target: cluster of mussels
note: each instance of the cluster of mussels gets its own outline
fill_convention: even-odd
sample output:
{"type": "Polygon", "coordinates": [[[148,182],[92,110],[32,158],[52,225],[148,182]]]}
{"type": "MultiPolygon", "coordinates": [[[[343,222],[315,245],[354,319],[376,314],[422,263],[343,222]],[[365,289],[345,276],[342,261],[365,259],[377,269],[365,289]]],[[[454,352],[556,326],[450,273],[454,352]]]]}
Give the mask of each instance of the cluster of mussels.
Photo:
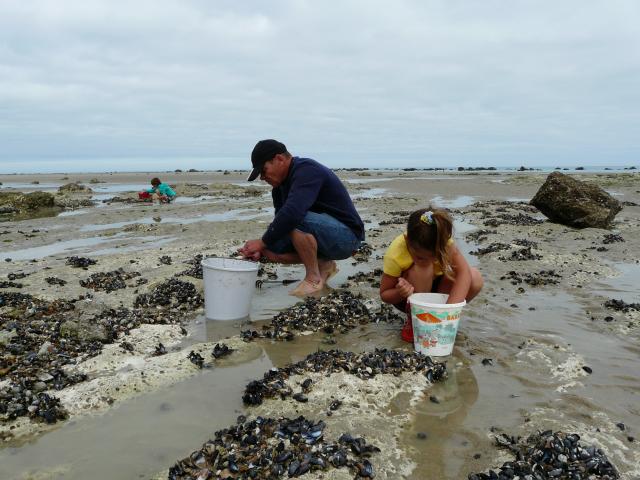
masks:
{"type": "MultiPolygon", "coordinates": [[[[277,280],[278,276],[276,272],[273,264],[268,263],[261,263],[257,275],[258,278],[262,279],[273,280],[277,280]]],[[[262,262],[262,258],[261,261],[262,262]]]]}
{"type": "Polygon", "coordinates": [[[367,262],[373,252],[373,248],[367,242],[362,242],[361,246],[358,249],[353,255],[353,259],[357,262],[367,262]]]}
{"type": "Polygon", "coordinates": [[[104,325],[109,335],[108,341],[112,342],[121,334],[128,334],[130,330],[136,328],[142,324],[180,324],[184,314],[177,309],[172,308],[168,309],[158,309],[154,307],[146,308],[136,308],[132,309],[121,307],[117,309],[106,309],[91,319],[92,323],[104,325]]]}
{"type": "Polygon", "coordinates": [[[84,280],[80,280],[80,285],[83,287],[92,289],[96,291],[104,291],[108,293],[120,289],[127,288],[126,281],[141,275],[139,272],[126,272],[121,268],[116,270],[108,272],[100,272],[92,274],[90,277],[84,280]]]}
{"type": "Polygon", "coordinates": [[[58,285],[62,286],[66,285],[67,281],[64,280],[57,277],[46,277],[45,280],[49,285],[58,285]]]}
{"type": "Polygon", "coordinates": [[[478,248],[477,250],[469,252],[471,255],[482,256],[487,254],[510,249],[510,245],[500,242],[494,242],[487,246],[488,247],[478,248]]]}
{"type": "Polygon", "coordinates": [[[543,270],[537,273],[526,273],[522,274],[515,271],[510,271],[505,275],[501,276],[499,280],[510,280],[513,285],[517,285],[524,282],[532,286],[548,285],[557,284],[562,277],[553,270],[543,270]]]}
{"type": "Polygon", "coordinates": [[[75,268],[82,268],[86,269],[88,266],[96,264],[98,261],[90,258],[83,257],[71,256],[72,257],[67,257],[66,262],[67,265],[70,265],[75,268]]]}
{"type": "Polygon", "coordinates": [[[8,280],[12,281],[25,278],[29,274],[22,272],[18,272],[14,273],[9,273],[7,276],[8,280]]]}
{"type": "MultiPolygon", "coordinates": [[[[67,418],[68,414],[61,404],[58,398],[43,392],[38,392],[31,389],[28,385],[18,384],[14,384],[7,388],[0,389],[0,415],[7,419],[11,420],[21,416],[28,416],[33,419],[43,421],[50,424],[54,423],[59,420],[63,420],[67,418]]],[[[28,384],[34,382],[23,382],[28,384]]]]}
{"type": "Polygon", "coordinates": [[[530,245],[521,249],[516,250],[511,252],[509,256],[502,256],[498,257],[499,260],[504,261],[515,261],[538,260],[542,258],[541,255],[533,253],[530,245]]]}
{"type": "Polygon", "coordinates": [[[172,257],[167,255],[162,255],[164,256],[159,257],[158,262],[165,265],[171,265],[172,263],[172,257]]]}
{"type": "Polygon", "coordinates": [[[388,213],[393,216],[392,218],[380,221],[379,225],[383,226],[384,225],[407,224],[409,217],[412,212],[410,211],[392,211],[388,213]]]}
{"type": "Polygon", "coordinates": [[[15,288],[19,289],[23,288],[23,284],[9,280],[7,281],[2,280],[1,282],[0,280],[0,288],[15,288]]]}
{"type": "Polygon", "coordinates": [[[194,452],[186,458],[179,461],[169,470],[168,480],[245,479],[270,479],[300,477],[308,472],[325,471],[331,468],[349,468],[356,478],[374,478],[375,474],[374,467],[368,459],[372,454],[381,451],[378,447],[367,444],[363,438],[355,438],[347,433],[343,434],[337,442],[329,442],[324,439],[325,425],[323,421],[314,422],[302,416],[294,419],[282,418],[275,419],[259,417],[250,421],[240,415],[237,425],[216,432],[214,439],[206,442],[201,449],[194,452]]]}
{"type": "Polygon", "coordinates": [[[605,301],[604,306],[607,308],[617,311],[621,311],[627,313],[632,310],[640,311],[640,303],[627,303],[620,299],[621,300],[613,299],[605,301]]]}
{"type": "Polygon", "coordinates": [[[250,341],[256,338],[268,338],[280,340],[292,340],[295,336],[294,331],[300,332],[321,330],[329,334],[336,332],[345,333],[359,325],[384,321],[397,321],[400,317],[390,314],[388,309],[382,309],[377,313],[371,313],[364,304],[362,295],[354,295],[347,291],[335,291],[330,294],[319,299],[309,298],[275,315],[269,324],[262,327],[262,331],[248,330],[240,332],[242,337],[245,341],[250,341]]]}
{"type": "Polygon", "coordinates": [[[302,391],[294,394],[292,388],[286,384],[286,380],[293,375],[303,375],[309,372],[328,374],[340,372],[347,372],[363,379],[370,379],[379,374],[399,375],[404,372],[423,373],[429,382],[438,381],[446,377],[446,364],[435,362],[429,357],[415,352],[407,352],[399,350],[376,349],[372,352],[357,353],[339,350],[319,351],[309,355],[304,359],[296,363],[288,365],[282,368],[274,368],[265,373],[263,379],[252,381],[246,386],[243,398],[244,403],[248,405],[260,405],[264,398],[270,398],[279,397],[283,399],[290,396],[301,402],[306,402],[304,394],[312,390],[312,379],[306,379],[302,384],[302,391]]]}
{"type": "Polygon", "coordinates": [[[478,243],[485,241],[488,237],[488,235],[495,234],[497,233],[497,230],[482,229],[478,229],[466,235],[467,241],[472,241],[478,243]]]}
{"type": "Polygon", "coordinates": [[[74,317],[80,318],[80,313],[75,314],[77,301],[81,299],[47,301],[17,292],[0,292],[0,335],[6,343],[0,351],[0,378],[9,380],[0,390],[0,422],[28,415],[48,421],[64,418],[64,414],[52,395],[43,401],[39,394],[52,390],[58,390],[87,379],[85,374],[66,374],[63,366],[76,363],[81,359],[96,355],[102,351],[103,344],[115,341],[119,334],[125,333],[141,324],[181,324],[185,308],[200,305],[203,301],[192,284],[172,279],[152,293],[138,296],[136,302],[139,308],[107,309],[89,318],[77,321],[78,325],[85,322],[98,327],[104,332],[100,339],[83,337],[65,332],[66,325],[76,323],[74,317]],[[156,304],[166,305],[167,297],[169,308],[158,309],[156,304]],[[47,412],[52,409],[61,411],[55,415],[47,412]]]}
{"type": "Polygon", "coordinates": [[[191,259],[184,262],[182,262],[191,266],[178,274],[179,275],[183,275],[190,276],[194,278],[201,279],[203,278],[203,271],[202,267],[201,262],[204,258],[202,254],[198,254],[191,259]]]}
{"type": "Polygon", "coordinates": [[[518,213],[517,214],[501,213],[492,218],[484,221],[484,226],[497,227],[500,225],[505,224],[521,226],[531,226],[538,225],[544,223],[544,220],[538,219],[529,215],[518,213]]]}
{"type": "Polygon", "coordinates": [[[156,307],[160,306],[184,309],[191,309],[199,307],[203,302],[202,296],[192,283],[183,281],[173,277],[154,287],[150,293],[139,295],[135,300],[134,307],[156,307]]]}
{"type": "Polygon", "coordinates": [[[11,420],[21,416],[29,416],[43,419],[50,423],[67,416],[55,397],[43,394],[47,390],[59,390],[67,386],[86,380],[86,375],[66,373],[63,367],[71,363],[80,355],[100,351],[101,345],[94,342],[84,342],[76,338],[63,338],[60,334],[60,327],[74,308],[74,301],[57,300],[50,302],[37,299],[29,295],[12,292],[0,293],[0,332],[5,342],[0,352],[0,378],[7,380],[0,389],[0,420],[11,420]]]}
{"type": "Polygon", "coordinates": [[[510,450],[515,456],[515,460],[506,462],[500,467],[498,472],[491,470],[487,473],[473,473],[468,475],[468,480],[479,480],[496,479],[503,480],[514,479],[537,480],[557,479],[576,480],[587,480],[591,479],[612,480],[620,478],[616,469],[610,462],[603,451],[593,446],[587,446],[581,445],[579,435],[548,430],[531,436],[524,442],[517,439],[503,434],[495,438],[499,446],[510,450]]]}
{"type": "Polygon", "coordinates": [[[617,234],[606,234],[604,237],[602,244],[608,244],[620,242],[625,242],[624,238],[621,235],[617,234]]]}
{"type": "MultiPolygon", "coordinates": [[[[490,227],[497,227],[502,224],[506,224],[522,226],[532,226],[544,223],[544,220],[533,217],[521,212],[534,213],[539,213],[537,209],[527,203],[523,202],[493,201],[475,202],[467,211],[467,213],[477,212],[481,214],[481,219],[484,220],[484,225],[490,227]],[[508,213],[515,210],[517,213],[508,213]]],[[[486,230],[486,233],[494,233],[493,231],[486,230]]],[[[484,236],[478,232],[477,236],[484,236]]]]}
{"type": "Polygon", "coordinates": [[[514,239],[512,243],[513,243],[519,246],[526,247],[534,248],[538,248],[538,243],[524,238],[522,239],[514,239]]]}
{"type": "Polygon", "coordinates": [[[383,271],[381,268],[377,268],[372,271],[368,272],[359,272],[355,274],[348,277],[347,281],[340,287],[345,288],[349,287],[351,283],[369,283],[370,286],[374,288],[379,288],[380,284],[380,281],[383,271]]]}
{"type": "MultiPolygon", "coordinates": [[[[507,258],[503,257],[498,258],[503,261],[508,260],[534,260],[539,259],[542,257],[531,252],[531,248],[537,248],[536,242],[533,242],[526,239],[515,239],[512,243],[525,248],[511,253],[510,257],[507,258]]],[[[471,255],[482,256],[490,253],[507,250],[511,249],[511,245],[500,242],[494,242],[486,247],[470,252],[471,255]]],[[[474,238],[479,242],[480,242],[481,235],[474,238]]],[[[466,236],[469,240],[470,235],[466,236]]]]}

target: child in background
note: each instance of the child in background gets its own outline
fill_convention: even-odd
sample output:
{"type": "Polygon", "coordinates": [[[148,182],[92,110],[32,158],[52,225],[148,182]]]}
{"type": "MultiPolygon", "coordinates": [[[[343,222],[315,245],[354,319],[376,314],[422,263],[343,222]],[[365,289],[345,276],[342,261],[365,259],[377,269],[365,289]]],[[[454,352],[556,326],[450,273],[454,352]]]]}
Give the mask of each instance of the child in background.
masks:
{"type": "Polygon", "coordinates": [[[146,199],[151,198],[155,195],[158,200],[162,203],[169,203],[175,198],[176,194],[169,185],[160,181],[159,178],[155,177],[151,181],[152,188],[139,193],[139,199],[146,199]]]}
{"type": "Polygon", "coordinates": [[[464,300],[469,301],[477,295],[483,286],[483,280],[478,270],[471,268],[453,241],[453,221],[445,210],[428,208],[415,211],[410,215],[407,227],[407,231],[394,239],[385,254],[383,262],[383,273],[380,285],[380,295],[383,302],[392,304],[409,315],[402,331],[402,339],[413,344],[413,331],[407,299],[412,293],[426,293],[430,292],[449,294],[447,304],[459,303],[464,300]]]}

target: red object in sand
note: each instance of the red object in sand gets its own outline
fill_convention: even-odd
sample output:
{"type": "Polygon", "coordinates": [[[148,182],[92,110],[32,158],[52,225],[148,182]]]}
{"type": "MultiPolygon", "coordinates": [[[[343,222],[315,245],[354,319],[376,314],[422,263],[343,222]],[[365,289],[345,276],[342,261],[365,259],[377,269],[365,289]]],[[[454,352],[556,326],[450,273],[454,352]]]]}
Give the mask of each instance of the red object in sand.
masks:
{"type": "Polygon", "coordinates": [[[407,301],[407,317],[404,325],[401,331],[401,337],[403,341],[414,344],[414,339],[412,321],[411,313],[409,304],[407,301]]]}
{"type": "Polygon", "coordinates": [[[140,200],[149,199],[151,198],[151,194],[145,191],[143,192],[139,192],[138,195],[140,200]]]}

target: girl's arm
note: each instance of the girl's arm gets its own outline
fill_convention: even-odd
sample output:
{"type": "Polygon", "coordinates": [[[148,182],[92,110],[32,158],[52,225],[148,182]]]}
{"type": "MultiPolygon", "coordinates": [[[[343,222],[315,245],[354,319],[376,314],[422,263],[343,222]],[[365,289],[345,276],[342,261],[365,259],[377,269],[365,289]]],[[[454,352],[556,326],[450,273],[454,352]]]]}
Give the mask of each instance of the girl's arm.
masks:
{"type": "Polygon", "coordinates": [[[391,304],[397,304],[403,301],[413,293],[414,288],[410,283],[401,277],[394,277],[387,274],[383,273],[380,284],[380,296],[383,302],[391,304]]]}
{"type": "Polygon", "coordinates": [[[451,289],[447,303],[450,304],[462,302],[468,294],[471,283],[471,270],[469,264],[456,246],[452,245],[450,248],[452,249],[451,256],[451,264],[455,274],[455,280],[451,289]]]}

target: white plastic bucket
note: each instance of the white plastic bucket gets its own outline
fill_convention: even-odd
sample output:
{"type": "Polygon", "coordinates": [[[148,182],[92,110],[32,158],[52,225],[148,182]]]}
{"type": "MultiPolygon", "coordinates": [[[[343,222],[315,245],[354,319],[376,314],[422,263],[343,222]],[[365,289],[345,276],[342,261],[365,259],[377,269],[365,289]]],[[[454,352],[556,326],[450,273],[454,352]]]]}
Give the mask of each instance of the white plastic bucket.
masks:
{"type": "Polygon", "coordinates": [[[211,257],[202,260],[205,303],[205,312],[206,318],[216,320],[232,320],[247,317],[250,311],[251,301],[255,287],[259,265],[258,263],[239,259],[211,257]]]}
{"type": "Polygon", "coordinates": [[[454,304],[446,304],[449,295],[436,293],[417,293],[410,296],[408,300],[410,305],[414,338],[414,347],[417,352],[431,356],[446,356],[452,353],[462,309],[466,305],[466,301],[454,304]]]}

